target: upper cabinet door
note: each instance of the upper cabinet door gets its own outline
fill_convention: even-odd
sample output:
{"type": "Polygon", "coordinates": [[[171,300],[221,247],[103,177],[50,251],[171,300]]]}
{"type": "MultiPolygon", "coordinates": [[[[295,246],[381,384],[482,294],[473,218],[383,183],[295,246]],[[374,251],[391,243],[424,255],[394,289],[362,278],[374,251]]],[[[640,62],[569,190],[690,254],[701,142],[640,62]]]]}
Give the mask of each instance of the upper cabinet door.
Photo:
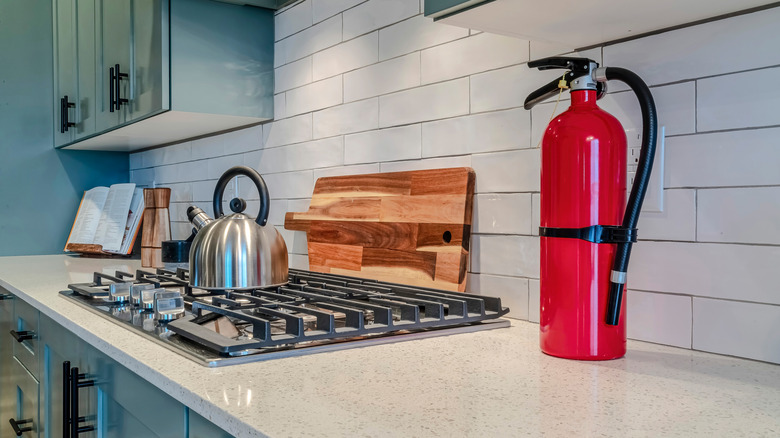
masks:
{"type": "Polygon", "coordinates": [[[78,99],[77,71],[76,14],[76,0],[54,0],[53,6],[54,45],[55,109],[54,138],[55,146],[66,144],[73,141],[76,125],[76,103],[78,99]]]}
{"type": "Polygon", "coordinates": [[[96,73],[96,56],[95,35],[96,31],[95,20],[95,0],[76,0],[76,25],[74,31],[76,35],[77,60],[77,73],[78,99],[76,103],[75,140],[92,135],[96,132],[96,91],[95,87],[96,73]]]}
{"type": "Polygon", "coordinates": [[[129,95],[130,120],[138,120],[160,112],[169,109],[169,75],[168,34],[169,30],[168,5],[167,1],[157,0],[134,0],[132,4],[132,19],[131,64],[129,80],[130,90],[129,95]]]}
{"type": "Polygon", "coordinates": [[[130,107],[129,103],[130,87],[132,28],[132,6],[133,2],[125,0],[98,0],[97,15],[97,71],[96,94],[99,101],[97,115],[97,130],[102,131],[112,128],[129,120],[130,107]]]}

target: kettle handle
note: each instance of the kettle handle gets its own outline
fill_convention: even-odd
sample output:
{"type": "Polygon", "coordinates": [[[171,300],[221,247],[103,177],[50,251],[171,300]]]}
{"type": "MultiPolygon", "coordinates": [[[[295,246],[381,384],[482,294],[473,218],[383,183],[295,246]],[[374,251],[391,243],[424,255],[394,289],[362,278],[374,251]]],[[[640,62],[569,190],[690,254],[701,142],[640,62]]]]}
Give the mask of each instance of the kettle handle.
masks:
{"type": "Polygon", "coordinates": [[[226,171],[219,179],[215,188],[213,202],[213,207],[216,219],[223,216],[222,202],[224,191],[229,181],[236,176],[243,175],[253,181],[258,190],[260,198],[260,206],[258,214],[256,218],[256,223],[261,226],[265,225],[269,216],[270,196],[265,182],[260,174],[255,170],[246,166],[234,166],[226,171]]]}

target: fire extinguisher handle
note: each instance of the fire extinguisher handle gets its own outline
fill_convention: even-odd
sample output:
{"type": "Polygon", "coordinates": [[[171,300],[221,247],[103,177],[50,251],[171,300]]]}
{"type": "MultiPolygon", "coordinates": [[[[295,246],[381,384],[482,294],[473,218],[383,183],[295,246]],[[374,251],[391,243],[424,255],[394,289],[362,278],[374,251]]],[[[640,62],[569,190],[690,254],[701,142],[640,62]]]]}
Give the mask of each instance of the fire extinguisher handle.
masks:
{"type": "Polygon", "coordinates": [[[528,62],[528,68],[538,68],[539,70],[560,69],[566,69],[575,72],[582,72],[582,74],[589,74],[590,70],[590,64],[596,61],[587,58],[567,57],[549,57],[528,62]]]}

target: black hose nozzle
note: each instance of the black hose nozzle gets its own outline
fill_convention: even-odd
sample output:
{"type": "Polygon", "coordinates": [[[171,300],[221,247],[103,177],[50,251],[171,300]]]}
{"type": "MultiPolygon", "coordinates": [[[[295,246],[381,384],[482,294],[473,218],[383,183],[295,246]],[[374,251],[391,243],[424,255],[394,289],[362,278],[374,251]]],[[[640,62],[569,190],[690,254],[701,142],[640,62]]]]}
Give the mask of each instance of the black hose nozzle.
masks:
{"type": "Polygon", "coordinates": [[[606,313],[606,324],[611,325],[618,325],[621,305],[622,305],[622,300],[624,288],[624,284],[620,283],[610,283],[610,286],[608,298],[608,303],[606,313]]]}

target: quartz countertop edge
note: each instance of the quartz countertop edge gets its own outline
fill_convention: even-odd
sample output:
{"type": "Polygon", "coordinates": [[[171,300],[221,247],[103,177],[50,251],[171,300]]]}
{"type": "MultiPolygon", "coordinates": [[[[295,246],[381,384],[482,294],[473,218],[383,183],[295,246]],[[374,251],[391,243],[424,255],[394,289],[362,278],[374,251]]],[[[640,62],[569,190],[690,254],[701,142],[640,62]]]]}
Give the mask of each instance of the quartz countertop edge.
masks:
{"type": "Polygon", "coordinates": [[[319,435],[334,436],[571,436],[778,436],[780,429],[780,367],[776,365],[630,340],[626,358],[601,362],[570,361],[547,356],[538,350],[538,325],[513,319],[511,327],[285,358],[209,369],[59,296],[69,283],[91,282],[93,272],[135,271],[141,264],[135,259],[91,259],[59,255],[45,256],[0,257],[0,284],[99,350],[236,437],[319,435]]]}

